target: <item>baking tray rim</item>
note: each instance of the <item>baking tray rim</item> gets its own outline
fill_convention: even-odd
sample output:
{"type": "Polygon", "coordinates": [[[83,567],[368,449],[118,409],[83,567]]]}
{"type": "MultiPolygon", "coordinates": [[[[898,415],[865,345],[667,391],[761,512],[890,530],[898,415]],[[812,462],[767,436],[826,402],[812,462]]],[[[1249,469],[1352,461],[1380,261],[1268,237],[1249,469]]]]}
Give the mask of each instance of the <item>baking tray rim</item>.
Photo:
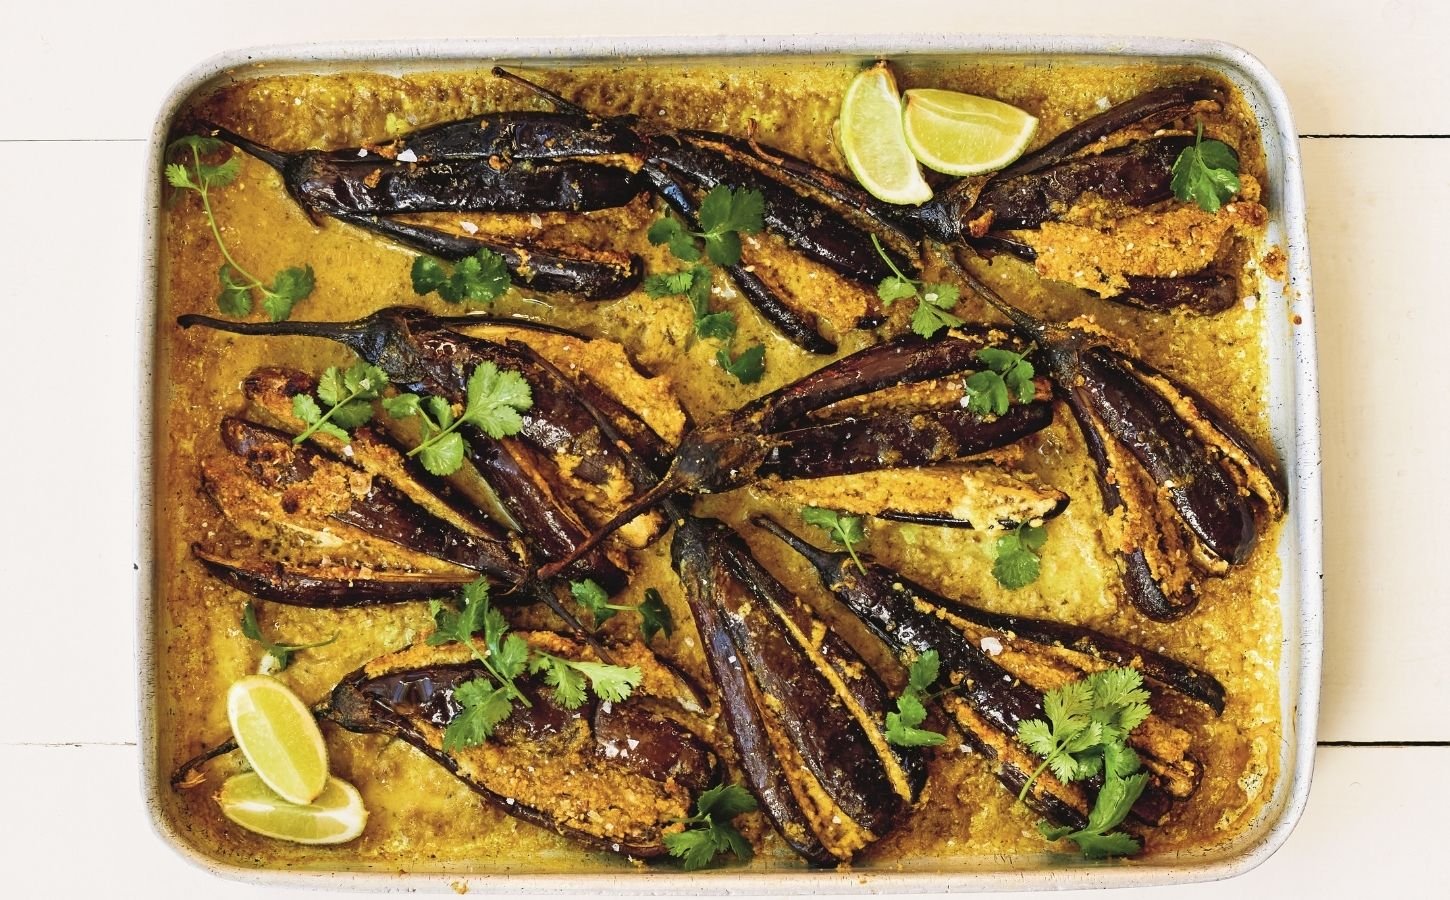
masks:
{"type": "Polygon", "coordinates": [[[347,42],[261,46],[225,52],[206,60],[178,80],[160,108],[150,136],[143,206],[142,283],[138,303],[138,518],[136,585],[141,794],[152,831],[184,860],[220,877],[268,885],[377,891],[449,891],[459,881],[484,892],[583,891],[641,895],[675,894],[712,895],[741,892],[820,893],[946,892],[1155,886],[1219,880],[1248,872],[1269,858],[1288,838],[1307,805],[1315,753],[1323,638],[1321,472],[1316,347],[1300,151],[1286,95],[1259,59],[1236,45],[1213,40],[1071,35],[886,34],[816,35],[553,37],[347,42]],[[812,56],[969,56],[1142,59],[1161,63],[1203,63],[1255,89],[1263,101],[1261,128],[1267,151],[1271,134],[1283,163],[1276,211],[1288,260],[1285,296],[1291,318],[1293,432],[1279,441],[1292,477],[1289,515],[1281,543],[1280,608],[1292,589],[1294,617],[1285,620],[1280,664],[1282,732],[1292,746],[1288,784],[1281,780],[1261,817],[1277,803],[1277,812],[1241,852],[1224,858],[1139,864],[1050,865],[1006,871],[811,870],[794,872],[728,869],[696,874],[668,871],[571,874],[433,872],[404,874],[394,870],[326,871],[248,868],[212,859],[190,845],[163,813],[161,797],[167,781],[156,757],[157,688],[154,589],[154,372],[163,164],[168,128],[181,105],[200,88],[222,75],[255,66],[394,65],[414,70],[495,59],[595,62],[613,59],[812,56]],[[1296,551],[1285,559],[1282,548],[1292,544],[1296,551]]]}

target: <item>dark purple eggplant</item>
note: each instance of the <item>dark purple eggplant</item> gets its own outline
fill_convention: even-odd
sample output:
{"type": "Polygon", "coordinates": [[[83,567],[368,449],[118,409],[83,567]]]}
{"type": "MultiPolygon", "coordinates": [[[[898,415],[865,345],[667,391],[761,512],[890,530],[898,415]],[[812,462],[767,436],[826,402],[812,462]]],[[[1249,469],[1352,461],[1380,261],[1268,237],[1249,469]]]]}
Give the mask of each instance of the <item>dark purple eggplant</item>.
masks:
{"type": "Polygon", "coordinates": [[[1171,197],[1172,165],[1184,149],[1193,143],[1192,137],[1174,136],[1143,141],[1094,156],[1069,159],[1024,175],[993,178],[979,195],[970,213],[976,218],[989,217],[990,227],[997,230],[1031,229],[1047,221],[1056,220],[1085,194],[1091,192],[1107,200],[1129,206],[1144,207],[1171,197]]]}
{"type": "MultiPolygon", "coordinates": [[[[477,577],[475,572],[461,572],[457,574],[401,572],[379,572],[356,565],[337,564],[311,567],[305,570],[291,568],[280,562],[266,560],[255,547],[238,556],[232,556],[212,547],[193,543],[191,553],[212,574],[238,590],[260,599],[297,606],[339,609],[431,599],[453,593],[477,577]]],[[[529,594],[509,593],[520,602],[532,602],[535,598],[529,594]]]]}
{"type": "Polygon", "coordinates": [[[455,262],[486,249],[502,257],[514,283],[540,292],[576,294],[590,300],[612,299],[628,293],[638,286],[643,274],[643,266],[638,257],[626,254],[580,247],[546,248],[519,243],[463,235],[385,217],[335,213],[334,217],[426,254],[455,262]]]}
{"type": "Polygon", "coordinates": [[[305,509],[310,514],[322,514],[375,536],[423,554],[480,572],[509,585],[517,584],[529,577],[530,569],[497,525],[487,537],[466,532],[432,516],[383,479],[367,476],[343,462],[309,446],[294,446],[291,435],[230,415],[221,421],[222,442],[242,464],[255,483],[283,494],[283,510],[305,509]],[[359,494],[362,481],[366,481],[366,492],[359,494]]]}
{"type": "MultiPolygon", "coordinates": [[[[814,566],[823,584],[904,661],[934,649],[941,659],[945,702],[964,731],[999,764],[997,775],[1006,784],[1020,788],[1019,774],[1037,767],[1015,737],[1021,720],[1042,717],[1042,692],[1100,669],[1118,665],[1138,668],[1154,691],[1171,691],[1221,713],[1225,704],[1223,686],[1209,674],[1152,651],[1089,629],[980,609],[944,597],[891,570],[868,562],[863,571],[849,554],[821,550],[764,516],[751,520],[792,547],[814,566]],[[984,650],[986,636],[995,639],[997,657],[984,650]]],[[[1159,722],[1134,733],[1134,742],[1152,776],[1149,789],[1134,807],[1134,817],[1145,824],[1160,824],[1170,802],[1191,795],[1202,772],[1198,764],[1183,754],[1180,740],[1162,740],[1167,723],[1159,722]]],[[[1088,809],[1079,786],[1049,783],[1038,798],[1040,812],[1058,820],[1062,805],[1084,816],[1088,809]]],[[[1076,824],[1080,818],[1069,818],[1060,824],[1076,824]]]]}
{"type": "MultiPolygon", "coordinates": [[[[1181,135],[1146,139],[1098,154],[1075,155],[1118,131],[1182,117],[1198,102],[1209,101],[1223,105],[1228,97],[1221,86],[1207,81],[1194,81],[1145,92],[1065,131],[1048,144],[987,179],[962,182],[922,206],[904,210],[904,227],[950,245],[970,245],[982,252],[1007,252],[1031,262],[1037,253],[1026,240],[1002,232],[1032,228],[1059,217],[1088,192],[1127,206],[1141,207],[1171,198],[1172,165],[1192,139],[1181,135]]],[[[1181,308],[1201,314],[1224,312],[1236,302],[1234,280],[1218,272],[1203,272],[1181,277],[1128,276],[1127,290],[1108,299],[1149,310],[1164,311],[1181,308]]]]}
{"type": "MultiPolygon", "coordinates": [[[[637,643],[613,648],[621,663],[639,666],[644,679],[625,702],[600,703],[590,697],[574,711],[558,705],[540,676],[527,676],[515,682],[530,705],[519,704],[480,746],[444,750],[443,731],[463,709],[453,697],[458,685],[487,674],[465,649],[456,644],[439,647],[418,645],[377,658],[345,677],[313,711],[316,716],[356,733],[377,733],[400,739],[445,768],[497,810],[596,848],[638,858],[657,858],[667,852],[662,839],[674,822],[693,813],[693,800],[720,776],[717,756],[693,723],[691,689],[637,643]]],[[[172,786],[183,787],[204,780],[202,766],[236,748],[230,740],[183,763],[171,777],[172,786]]],[[[584,646],[550,632],[520,633],[531,644],[566,659],[594,659],[584,646]]]]}
{"type": "MultiPolygon", "coordinates": [[[[557,122],[558,128],[520,130],[493,129],[493,140],[484,139],[491,129],[475,128],[480,138],[478,152],[429,158],[412,149],[413,157],[387,158],[362,147],[331,151],[306,150],[288,154],[262,145],[217,125],[206,124],[205,130],[277,169],[288,191],[310,215],[387,215],[428,212],[580,212],[624,206],[644,189],[633,170],[627,167],[587,161],[579,154],[553,155],[545,142],[537,146],[521,144],[518,138],[578,134],[573,121],[557,122]]],[[[536,120],[553,115],[542,113],[493,113],[495,121],[526,115],[536,120]]]]}
{"type": "MultiPolygon", "coordinates": [[[[828,420],[784,430],[817,409],[895,385],[916,383],[979,366],[974,353],[987,343],[987,331],[930,342],[912,337],[874,346],[844,358],[729,415],[689,431],[676,451],[667,472],[607,523],[596,530],[576,553],[594,548],[613,531],[672,495],[720,492],[740,487],[762,477],[815,477],[940,462],[999,448],[1044,428],[1052,419],[1051,404],[1038,402],[1013,406],[1003,417],[981,417],[958,406],[828,420]]],[[[540,570],[541,577],[550,578],[573,558],[551,562],[540,570]]]]}
{"type": "Polygon", "coordinates": [[[1227,422],[1228,418],[1199,395],[1107,344],[1101,336],[1076,328],[1045,323],[1014,307],[963,267],[959,272],[982,298],[1009,319],[1023,336],[1038,343],[1037,365],[1051,376],[1058,394],[1074,412],[1097,470],[1105,511],[1110,516],[1109,545],[1122,559],[1125,592],[1143,614],[1165,622],[1189,613],[1197,602],[1187,564],[1214,575],[1246,560],[1255,543],[1261,521],[1273,521],[1284,513],[1284,486],[1276,465],[1227,422]]]}
{"type": "Polygon", "coordinates": [[[726,524],[679,514],[671,554],[703,642],[706,658],[720,692],[725,722],[732,736],[745,782],[785,842],[801,856],[818,865],[844,861],[887,832],[921,790],[926,773],[917,754],[890,746],[884,739],[885,690],[850,647],[814,619],[809,610],[756,562],[743,541],[726,524]]]}
{"type": "Polygon", "coordinates": [[[295,335],[317,337],[340,342],[385,371],[394,383],[456,403],[465,401],[467,377],[480,362],[493,362],[502,369],[520,371],[532,388],[533,406],[525,415],[520,438],[495,441],[472,428],[464,432],[476,464],[523,532],[539,560],[548,561],[566,555],[583,563],[568,570],[577,577],[593,577],[603,586],[623,584],[624,572],[603,553],[574,552],[588,531],[569,504],[576,499],[597,504],[608,511],[611,499],[627,497],[632,488],[617,446],[603,438],[592,416],[578,403],[575,389],[520,345],[507,347],[457,333],[417,308],[393,307],[353,322],[238,323],[201,316],[181,316],[177,322],[183,327],[202,325],[226,332],[250,335],[295,335]],[[531,443],[550,460],[569,460],[567,471],[551,462],[539,465],[525,447],[512,444],[531,443]],[[575,497],[559,497],[563,485],[573,488],[575,497]]]}
{"type": "Polygon", "coordinates": [[[1101,139],[1130,126],[1179,117],[1188,112],[1197,102],[1208,101],[1223,105],[1227,100],[1227,93],[1221,85],[1206,80],[1196,80],[1149,90],[1089,118],[1070,128],[1042,147],[1022,157],[996,175],[996,179],[1012,178],[1055,165],[1101,139]]]}

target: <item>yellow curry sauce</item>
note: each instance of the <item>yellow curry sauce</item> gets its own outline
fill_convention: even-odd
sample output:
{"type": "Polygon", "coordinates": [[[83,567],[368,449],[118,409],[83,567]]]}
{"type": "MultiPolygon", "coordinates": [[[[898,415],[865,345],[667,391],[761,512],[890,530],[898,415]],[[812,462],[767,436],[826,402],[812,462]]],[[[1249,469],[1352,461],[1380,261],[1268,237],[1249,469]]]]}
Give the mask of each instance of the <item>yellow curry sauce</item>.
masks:
{"type": "MultiPolygon", "coordinates": [[[[1071,416],[1061,409],[1053,426],[1025,441],[1022,466],[1073,498],[1065,513],[1049,523],[1040,581],[1015,592],[999,587],[990,573],[996,534],[870,520],[867,553],[940,592],[987,608],[1090,626],[1203,668],[1223,682],[1229,702],[1221,719],[1185,703],[1183,713],[1205,773],[1199,789],[1162,828],[1146,829],[1146,854],[1221,845],[1246,827],[1273,791],[1281,738],[1279,686],[1278,526],[1269,526],[1246,565],[1202,582],[1198,611],[1175,624],[1152,623],[1117,598],[1116,567],[1099,540],[1103,514],[1090,462],[1071,416]]],[[[229,683],[257,669],[260,649],[239,630],[245,596],[206,574],[188,548],[219,530],[219,515],[197,487],[200,459],[221,452],[217,421],[244,408],[240,380],[260,364],[288,366],[314,373],[352,357],[335,344],[307,338],[248,338],[174,327],[180,313],[214,313],[221,259],[193,194],[165,207],[155,390],[158,770],[165,772],[229,735],[223,699],[229,683]]],[[[208,856],[242,866],[478,872],[622,869],[631,864],[508,817],[405,743],[324,726],[334,773],[359,786],[372,817],[362,838],[341,847],[309,848],[255,836],[224,820],[212,796],[224,776],[243,765],[235,754],[213,765],[204,785],[162,793],[166,817],[186,841],[208,856]]],[[[634,113],[666,124],[746,135],[753,121],[760,141],[844,172],[832,135],[841,95],[857,67],[843,62],[743,62],[727,64],[642,64],[545,72],[540,80],[595,113],[634,113]]],[[[263,66],[194,99],[188,110],[281,150],[351,146],[486,111],[543,108],[537,98],[480,70],[398,76],[376,74],[270,75],[263,66]]],[[[318,284],[292,318],[341,321],[401,302],[453,314],[459,308],[413,294],[408,275],[414,254],[338,222],[312,223],[287,195],[276,172],[246,157],[239,178],[211,198],[225,241],[241,263],[263,278],[286,266],[312,264],[318,284]]],[[[1040,280],[1027,264],[1001,258],[976,270],[1009,299],[1051,321],[1089,315],[1143,358],[1205,394],[1261,445],[1267,445],[1265,352],[1260,337],[1267,305],[1247,302],[1212,318],[1146,313],[1102,301],[1076,288],[1040,280]]],[[[804,375],[828,361],[799,351],[767,325],[719,278],[714,306],[733,311],[741,324],[736,349],[760,340],[767,348],[766,375],[759,385],[741,385],[714,364],[714,345],[691,338],[692,315],[684,298],[651,299],[641,291],[601,304],[514,291],[494,308],[618,340],[648,372],[669,377],[684,408],[699,422],[804,375]]],[[[927,793],[896,830],[856,858],[858,868],[946,869],[1002,865],[996,854],[1045,852],[1035,821],[952,733],[933,761],[927,793]]],[[[1185,67],[896,64],[901,87],[934,86],[998,97],[1041,117],[1037,146],[1081,118],[1149,88],[1204,74],[1185,67]]],[[[280,677],[310,704],[363,662],[424,638],[433,628],[424,603],[334,612],[260,603],[263,628],[273,637],[300,643],[340,636],[326,647],[301,653],[280,677]]],[[[752,488],[698,500],[696,509],[739,526],[766,567],[815,605],[896,689],[902,672],[858,622],[838,608],[800,558],[743,523],[750,511],[767,511],[800,531],[797,506],[752,488]]],[[[639,253],[651,273],[680,267],[643,235],[659,211],[646,196],[626,208],[583,215],[432,216],[432,223],[484,225],[490,233],[567,238],[639,253]]],[[[638,603],[645,587],[659,588],[680,627],[653,647],[708,684],[691,619],[668,561],[668,537],[635,554],[635,576],[617,602],[638,603]]],[[[858,288],[760,238],[762,256],[803,302],[844,324],[863,301],[858,288]]],[[[1217,131],[1241,151],[1245,172],[1263,182],[1263,159],[1252,118],[1238,101],[1217,131]]],[[[759,850],[756,867],[801,866],[757,814],[739,822],[759,850]]],[[[968,320],[998,321],[968,295],[955,312],[968,320]]],[[[841,334],[842,354],[878,339],[868,331],[841,334]]],[[[881,335],[903,331],[910,303],[898,303],[881,335]]],[[[632,632],[637,617],[621,614],[605,628],[632,632]]]]}

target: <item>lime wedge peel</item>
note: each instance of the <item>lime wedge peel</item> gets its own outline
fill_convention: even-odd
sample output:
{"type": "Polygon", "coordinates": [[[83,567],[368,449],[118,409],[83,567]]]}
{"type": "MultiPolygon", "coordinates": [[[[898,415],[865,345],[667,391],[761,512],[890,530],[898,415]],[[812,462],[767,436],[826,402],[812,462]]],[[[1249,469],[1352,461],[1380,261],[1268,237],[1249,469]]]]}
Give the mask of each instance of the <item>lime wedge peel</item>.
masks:
{"type": "Polygon", "coordinates": [[[322,793],[328,780],[328,763],[325,743],[313,715],[297,696],[281,682],[269,676],[254,675],[240,679],[230,687],[227,697],[227,713],[237,744],[258,777],[280,797],[293,804],[309,804],[322,793]]]}
{"type": "Polygon", "coordinates": [[[1036,133],[1038,120],[1027,112],[998,100],[941,89],[913,89],[906,91],[903,118],[904,139],[915,158],[930,169],[954,176],[975,175],[999,170],[1020,157],[1036,133]]]}
{"type": "Polygon", "coordinates": [[[858,73],[847,89],[842,104],[839,126],[839,139],[846,162],[861,186],[878,199],[895,204],[921,204],[932,198],[932,190],[925,180],[915,157],[907,145],[903,127],[901,98],[892,73],[884,62],[858,73]]]}
{"type": "Polygon", "coordinates": [[[368,817],[361,795],[354,786],[338,778],[329,778],[321,792],[311,804],[294,804],[277,795],[255,771],[230,777],[222,786],[216,798],[224,815],[237,825],[263,836],[305,844],[335,844],[349,841],[361,835],[368,817]]]}

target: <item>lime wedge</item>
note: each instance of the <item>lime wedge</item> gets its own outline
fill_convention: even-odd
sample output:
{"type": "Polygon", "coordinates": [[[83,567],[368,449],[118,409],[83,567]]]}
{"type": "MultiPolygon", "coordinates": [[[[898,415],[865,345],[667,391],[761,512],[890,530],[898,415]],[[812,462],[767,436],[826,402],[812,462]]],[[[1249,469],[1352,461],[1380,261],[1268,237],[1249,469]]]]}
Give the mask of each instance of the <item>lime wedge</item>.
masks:
{"type": "Polygon", "coordinates": [[[346,842],[359,836],[365,827],[368,815],[359,792],[351,784],[336,778],[329,779],[322,791],[311,804],[294,804],[277,795],[254,771],[230,777],[217,793],[217,800],[226,818],[247,829],[265,836],[306,844],[332,844],[346,842]]]}
{"type": "Polygon", "coordinates": [[[327,753],[321,733],[311,713],[298,697],[281,682],[269,676],[254,674],[232,684],[227,697],[227,710],[234,737],[256,774],[278,795],[294,804],[309,804],[322,792],[328,779],[327,753]]]}
{"type": "Polygon", "coordinates": [[[939,89],[912,89],[905,92],[904,139],[917,160],[929,168],[950,175],[963,176],[995,171],[1008,165],[1022,154],[1036,132],[1038,120],[1023,110],[993,99],[939,89]]]}
{"type": "Polygon", "coordinates": [[[932,194],[907,143],[903,132],[901,99],[893,75],[885,63],[879,63],[857,75],[848,87],[842,103],[839,127],[839,138],[843,154],[852,172],[863,187],[877,199],[896,204],[920,204],[930,199],[932,194]]]}

